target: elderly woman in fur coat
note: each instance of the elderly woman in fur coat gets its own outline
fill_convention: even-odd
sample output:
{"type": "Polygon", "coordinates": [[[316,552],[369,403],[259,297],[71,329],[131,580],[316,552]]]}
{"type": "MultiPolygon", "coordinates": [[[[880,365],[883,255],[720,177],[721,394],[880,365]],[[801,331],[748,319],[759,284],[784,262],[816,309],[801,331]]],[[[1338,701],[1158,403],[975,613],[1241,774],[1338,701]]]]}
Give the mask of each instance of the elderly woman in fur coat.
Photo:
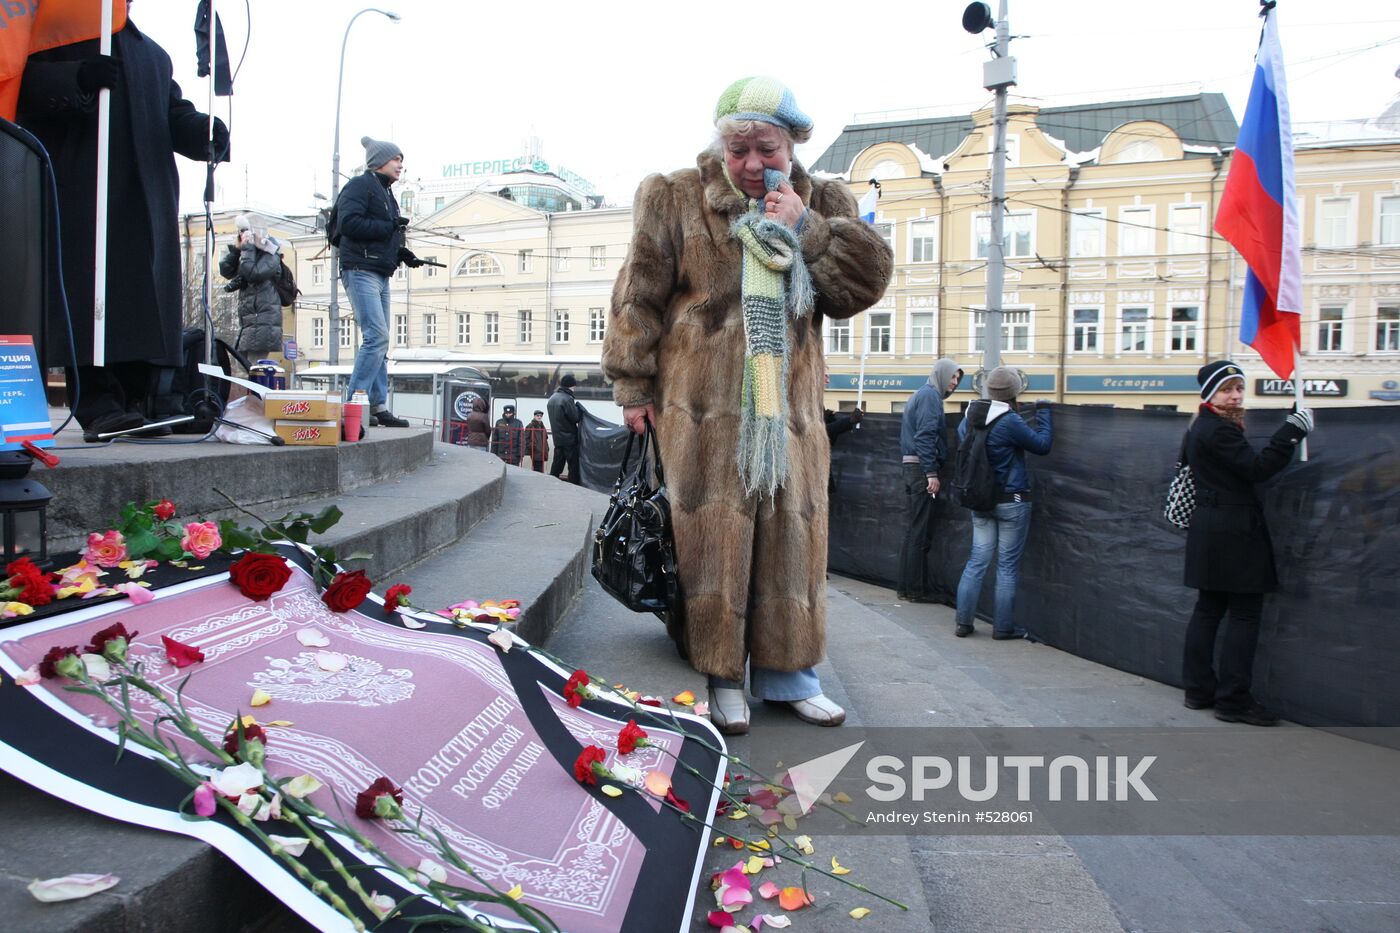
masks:
{"type": "Polygon", "coordinates": [[[891,275],[892,252],[871,227],[858,219],[854,200],[841,182],[813,179],[793,158],[794,145],[809,139],[813,122],[796,107],[791,91],[771,78],[746,78],[726,88],[715,110],[716,142],[698,156],[696,167],[644,179],[634,202],[635,229],[626,261],[616,281],[601,363],[630,429],[639,432],[654,423],[667,476],[684,608],[684,630],[675,632],[695,669],[709,675],[710,717],[727,734],[747,732],[750,712],[744,690],[746,661],[754,697],[789,704],[800,718],[821,725],[839,725],[845,710],[823,695],[814,667],[825,655],[828,445],[823,420],[823,317],[849,318],[880,300],[891,275]]]}

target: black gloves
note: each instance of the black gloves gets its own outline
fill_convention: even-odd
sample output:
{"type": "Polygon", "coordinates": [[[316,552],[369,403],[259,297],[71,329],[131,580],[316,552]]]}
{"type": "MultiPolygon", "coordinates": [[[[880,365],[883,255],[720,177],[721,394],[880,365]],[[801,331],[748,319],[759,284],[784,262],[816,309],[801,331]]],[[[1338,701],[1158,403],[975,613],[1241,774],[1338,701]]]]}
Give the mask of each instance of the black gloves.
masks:
{"type": "Polygon", "coordinates": [[[82,61],[77,68],[76,81],[80,89],[87,94],[96,94],[100,88],[113,88],[120,82],[122,74],[120,61],[112,56],[97,55],[82,61]]]}
{"type": "Polygon", "coordinates": [[[864,414],[862,410],[857,408],[850,411],[850,420],[853,425],[859,425],[863,419],[864,414]]]}
{"type": "Polygon", "coordinates": [[[399,229],[405,229],[409,224],[409,218],[401,216],[395,218],[395,227],[399,229]]]}
{"type": "Polygon", "coordinates": [[[398,261],[403,264],[411,268],[417,268],[425,265],[424,260],[419,259],[412,251],[406,248],[400,248],[398,255],[398,261]]]}

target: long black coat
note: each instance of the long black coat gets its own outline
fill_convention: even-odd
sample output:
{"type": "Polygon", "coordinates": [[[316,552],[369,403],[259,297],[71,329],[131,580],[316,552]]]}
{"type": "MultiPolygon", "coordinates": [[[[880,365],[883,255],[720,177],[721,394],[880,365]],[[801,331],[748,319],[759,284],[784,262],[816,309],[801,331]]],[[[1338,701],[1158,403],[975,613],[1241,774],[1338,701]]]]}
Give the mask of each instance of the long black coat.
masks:
{"type": "MultiPolygon", "coordinates": [[[[170,365],[181,362],[182,290],[178,229],[178,176],[173,153],[203,161],[207,154],[208,118],[182,97],[167,53],[129,22],[112,37],[113,55],[122,62],[122,79],[111,95],[107,280],[106,361],[146,361],[170,365]]],[[[37,53],[29,58],[22,78],[17,122],[35,135],[50,153],[58,186],[64,278],[80,364],[92,363],[97,126],[96,97],[84,93],[77,84],[78,63],[99,53],[99,43],[93,39],[37,53]]],[[[48,322],[48,363],[59,366],[68,362],[65,322],[53,315],[48,322]]]]}
{"type": "Polygon", "coordinates": [[[1186,462],[1190,465],[1197,489],[1197,502],[1187,537],[1184,582],[1191,588],[1240,593],[1270,593],[1278,584],[1271,539],[1254,486],[1274,476],[1290,464],[1296,444],[1305,434],[1286,421],[1258,453],[1251,447],[1239,428],[1204,406],[1186,436],[1186,462]]]}

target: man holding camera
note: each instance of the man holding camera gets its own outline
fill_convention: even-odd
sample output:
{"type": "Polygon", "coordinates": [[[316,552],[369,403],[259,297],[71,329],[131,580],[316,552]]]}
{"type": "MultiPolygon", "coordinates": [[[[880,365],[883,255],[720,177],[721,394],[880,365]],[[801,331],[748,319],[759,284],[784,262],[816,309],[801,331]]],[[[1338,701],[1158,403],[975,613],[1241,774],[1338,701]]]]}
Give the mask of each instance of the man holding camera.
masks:
{"type": "Polygon", "coordinates": [[[349,181],[338,197],[336,207],[341,281],[362,334],[362,342],[355,359],[346,397],[360,390],[366,391],[371,407],[371,422],[388,427],[408,427],[408,421],[392,414],[387,406],[387,360],[390,320],[390,277],[401,262],[413,269],[426,264],[404,246],[408,218],[401,216],[392,188],[403,172],[403,154],[395,144],[366,137],[360,140],[366,151],[365,172],[349,181]]]}

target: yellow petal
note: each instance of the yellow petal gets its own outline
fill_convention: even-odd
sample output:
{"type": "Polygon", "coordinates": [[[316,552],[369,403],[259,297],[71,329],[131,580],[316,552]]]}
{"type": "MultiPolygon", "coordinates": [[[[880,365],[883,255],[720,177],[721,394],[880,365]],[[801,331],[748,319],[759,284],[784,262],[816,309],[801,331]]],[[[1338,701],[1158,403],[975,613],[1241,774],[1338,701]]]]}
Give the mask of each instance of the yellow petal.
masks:
{"type": "Polygon", "coordinates": [[[845,868],[840,865],[835,856],[831,857],[831,863],[832,873],[836,875],[842,875],[850,873],[850,869],[845,868]]]}
{"type": "Polygon", "coordinates": [[[747,818],[748,814],[746,810],[740,809],[735,809],[728,814],[728,818],[731,820],[741,820],[747,818]]]}
{"type": "Polygon", "coordinates": [[[255,717],[250,715],[242,716],[241,722],[245,730],[257,724],[257,721],[255,717]]]}
{"type": "Polygon", "coordinates": [[[289,727],[294,725],[293,721],[283,720],[275,720],[264,724],[265,726],[274,727],[289,727]]]}
{"type": "Polygon", "coordinates": [[[717,847],[723,845],[727,841],[727,837],[723,836],[717,836],[713,841],[712,845],[717,847]]]}
{"type": "Polygon", "coordinates": [[[843,791],[835,794],[833,798],[834,801],[840,803],[851,803],[852,799],[848,794],[843,791]]]}
{"type": "Polygon", "coordinates": [[[260,688],[256,688],[250,701],[250,705],[254,707],[260,707],[266,705],[272,700],[272,696],[260,688]]]}
{"type": "Polygon", "coordinates": [[[795,846],[805,854],[810,855],[814,853],[814,848],[812,844],[811,837],[807,835],[799,835],[793,841],[795,846]]]}
{"type": "Polygon", "coordinates": [[[745,874],[753,875],[761,871],[765,866],[764,860],[761,856],[755,855],[749,858],[743,870],[745,874]]]}
{"type": "Polygon", "coordinates": [[[797,827],[797,822],[795,817],[789,814],[784,816],[784,820],[783,821],[786,828],[790,831],[796,831],[797,827]]]}
{"type": "Polygon", "coordinates": [[[749,849],[755,851],[763,851],[770,850],[771,846],[766,839],[761,839],[747,845],[749,849]]]}
{"type": "Polygon", "coordinates": [[[622,795],[624,792],[615,786],[607,784],[605,784],[600,787],[601,792],[607,796],[616,798],[622,795]]]}
{"type": "Polygon", "coordinates": [[[510,890],[506,892],[506,896],[507,896],[514,900],[519,900],[523,894],[523,887],[519,884],[515,884],[510,890]]]}
{"type": "Polygon", "coordinates": [[[861,907],[850,910],[849,914],[853,919],[858,920],[862,919],[871,913],[870,909],[861,907]]]}
{"type": "Polygon", "coordinates": [[[692,691],[686,690],[674,696],[671,701],[681,705],[691,706],[695,703],[696,697],[692,691]]]}

